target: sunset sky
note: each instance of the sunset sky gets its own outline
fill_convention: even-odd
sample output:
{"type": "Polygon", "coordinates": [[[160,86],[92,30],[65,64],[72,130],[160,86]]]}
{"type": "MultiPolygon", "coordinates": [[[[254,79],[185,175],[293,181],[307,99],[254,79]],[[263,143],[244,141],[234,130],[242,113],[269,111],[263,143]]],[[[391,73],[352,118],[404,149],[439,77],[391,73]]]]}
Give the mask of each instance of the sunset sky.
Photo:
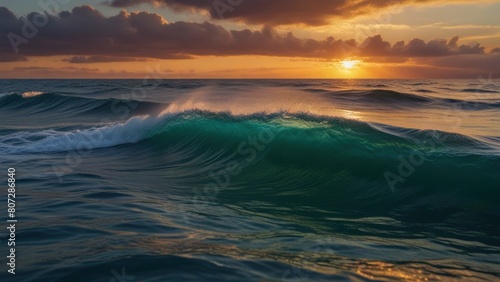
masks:
{"type": "Polygon", "coordinates": [[[73,0],[20,0],[16,1],[0,0],[0,78],[142,78],[153,69],[166,78],[471,78],[500,75],[500,1],[402,0],[375,1],[371,0],[318,0],[314,1],[298,0],[96,0],[89,1],[73,0]]]}

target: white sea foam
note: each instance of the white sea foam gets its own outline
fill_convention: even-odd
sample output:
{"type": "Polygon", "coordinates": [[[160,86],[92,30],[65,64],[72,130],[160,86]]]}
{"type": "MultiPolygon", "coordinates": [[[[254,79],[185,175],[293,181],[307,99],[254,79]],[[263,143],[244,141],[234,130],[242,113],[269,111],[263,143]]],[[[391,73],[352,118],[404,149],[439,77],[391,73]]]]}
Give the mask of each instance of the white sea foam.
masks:
{"type": "Polygon", "coordinates": [[[144,139],[149,137],[156,127],[164,120],[157,117],[147,116],[131,117],[126,123],[116,123],[82,130],[66,131],[47,130],[35,132],[30,132],[24,131],[0,137],[0,154],[18,154],[69,151],[75,150],[82,151],[87,151],[96,148],[101,148],[114,146],[131,143],[136,143],[144,139]]]}

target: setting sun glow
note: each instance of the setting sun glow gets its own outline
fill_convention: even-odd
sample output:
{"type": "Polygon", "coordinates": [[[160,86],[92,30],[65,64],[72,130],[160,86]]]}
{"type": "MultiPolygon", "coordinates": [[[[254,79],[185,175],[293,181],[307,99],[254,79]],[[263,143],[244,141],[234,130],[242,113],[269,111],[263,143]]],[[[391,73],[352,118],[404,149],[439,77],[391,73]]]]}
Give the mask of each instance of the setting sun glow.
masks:
{"type": "Polygon", "coordinates": [[[340,62],[340,64],[341,68],[345,70],[350,70],[354,68],[358,65],[360,61],[356,60],[344,60],[340,62]]]}

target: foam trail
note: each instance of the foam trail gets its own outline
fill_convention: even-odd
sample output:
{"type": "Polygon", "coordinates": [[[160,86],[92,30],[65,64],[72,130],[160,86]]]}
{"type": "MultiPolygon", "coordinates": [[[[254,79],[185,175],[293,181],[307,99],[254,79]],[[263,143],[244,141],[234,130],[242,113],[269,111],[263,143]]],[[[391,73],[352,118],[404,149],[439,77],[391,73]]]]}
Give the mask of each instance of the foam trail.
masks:
{"type": "Polygon", "coordinates": [[[150,132],[163,120],[150,116],[131,117],[127,122],[91,128],[89,129],[66,132],[51,130],[46,130],[38,132],[20,132],[0,137],[0,154],[40,153],[45,152],[55,152],[77,150],[87,150],[97,148],[110,147],[130,143],[136,143],[148,137],[150,132]]]}

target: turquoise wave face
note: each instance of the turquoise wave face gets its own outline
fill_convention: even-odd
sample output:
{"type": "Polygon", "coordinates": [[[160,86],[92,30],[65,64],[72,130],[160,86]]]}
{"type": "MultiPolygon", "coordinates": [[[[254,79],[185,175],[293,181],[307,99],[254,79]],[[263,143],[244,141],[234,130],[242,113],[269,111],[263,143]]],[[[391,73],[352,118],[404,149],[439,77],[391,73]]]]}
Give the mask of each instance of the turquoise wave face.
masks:
{"type": "MultiPolygon", "coordinates": [[[[230,203],[241,197],[313,206],[325,210],[341,206],[367,213],[401,208],[425,210],[438,207],[478,210],[497,210],[494,198],[497,194],[496,184],[499,179],[497,173],[500,163],[497,149],[477,140],[463,136],[434,131],[424,132],[392,128],[393,135],[381,131],[368,124],[340,119],[286,115],[239,117],[209,113],[196,112],[179,116],[149,133],[151,137],[136,145],[150,149],[155,153],[164,148],[178,148],[184,162],[197,165],[195,170],[205,173],[211,170],[211,177],[193,177],[201,181],[197,184],[208,191],[201,193],[200,202],[216,199],[230,203]],[[474,185],[480,182],[481,188],[474,185]]],[[[146,154],[145,161],[151,156],[146,154]]],[[[189,165],[186,170],[194,169],[189,165]]],[[[134,144],[127,150],[133,150],[134,144]]],[[[184,167],[175,168],[183,171],[184,167]]]]}

